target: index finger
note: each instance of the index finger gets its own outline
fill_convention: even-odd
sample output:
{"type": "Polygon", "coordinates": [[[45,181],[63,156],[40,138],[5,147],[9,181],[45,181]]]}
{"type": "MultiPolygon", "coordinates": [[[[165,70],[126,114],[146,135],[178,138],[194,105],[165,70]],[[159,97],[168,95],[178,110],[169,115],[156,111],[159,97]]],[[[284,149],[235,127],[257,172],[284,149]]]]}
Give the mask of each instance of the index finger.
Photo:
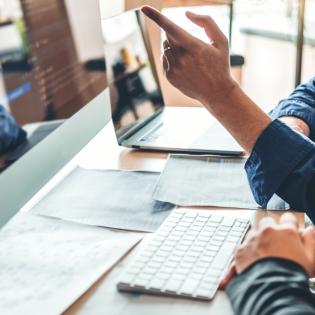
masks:
{"type": "Polygon", "coordinates": [[[147,17],[151,19],[166,32],[168,36],[171,36],[173,40],[180,43],[188,38],[193,39],[194,37],[189,34],[184,30],[158,11],[152,7],[148,6],[142,6],[141,10],[147,17]]]}

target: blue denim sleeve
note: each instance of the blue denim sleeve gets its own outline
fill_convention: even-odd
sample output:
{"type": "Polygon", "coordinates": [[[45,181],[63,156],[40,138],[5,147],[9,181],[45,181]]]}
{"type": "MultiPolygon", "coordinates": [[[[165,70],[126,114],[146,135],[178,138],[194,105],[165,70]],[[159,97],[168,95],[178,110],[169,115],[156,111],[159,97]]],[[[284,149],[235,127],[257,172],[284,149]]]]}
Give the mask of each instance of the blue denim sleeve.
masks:
{"type": "Polygon", "coordinates": [[[12,149],[26,139],[26,132],[21,128],[17,125],[15,119],[5,110],[3,106],[0,105],[0,154],[4,153],[9,150],[12,149]]]}
{"type": "Polygon", "coordinates": [[[256,201],[261,207],[266,208],[268,202],[275,193],[290,204],[291,208],[293,209],[307,212],[310,218],[315,222],[315,143],[308,138],[294,131],[279,120],[274,120],[264,131],[258,139],[250,156],[246,163],[245,167],[250,185],[252,191],[256,201]]]}
{"type": "Polygon", "coordinates": [[[283,100],[271,111],[270,115],[273,119],[285,116],[293,116],[301,119],[305,121],[309,126],[311,131],[310,138],[315,140],[315,77],[308,82],[297,87],[293,92],[287,99],[283,100]]]}

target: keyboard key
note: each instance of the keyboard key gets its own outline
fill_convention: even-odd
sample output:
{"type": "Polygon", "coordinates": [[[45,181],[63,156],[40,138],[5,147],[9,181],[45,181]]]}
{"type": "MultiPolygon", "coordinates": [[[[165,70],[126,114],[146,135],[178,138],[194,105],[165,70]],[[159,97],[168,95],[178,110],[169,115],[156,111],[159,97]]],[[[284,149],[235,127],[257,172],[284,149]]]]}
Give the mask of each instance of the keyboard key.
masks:
{"type": "Polygon", "coordinates": [[[221,226],[218,228],[218,232],[219,231],[229,232],[231,229],[230,227],[226,226],[221,226]]]}
{"type": "Polygon", "coordinates": [[[186,275],[184,274],[175,273],[171,275],[171,279],[178,280],[182,280],[186,279],[186,275]]]}
{"type": "Polygon", "coordinates": [[[215,291],[210,289],[211,290],[207,289],[204,289],[198,288],[198,291],[197,289],[195,295],[197,298],[206,299],[210,299],[212,298],[215,291]]]}
{"type": "Polygon", "coordinates": [[[156,278],[153,278],[149,285],[148,285],[150,289],[158,291],[160,291],[160,290],[164,285],[166,281],[163,279],[155,277],[156,278]]]}
{"type": "Polygon", "coordinates": [[[133,284],[134,287],[139,288],[141,289],[146,287],[149,283],[150,282],[146,279],[137,278],[137,280],[136,278],[133,284]]]}
{"type": "Polygon", "coordinates": [[[189,211],[188,213],[187,211],[184,217],[187,218],[195,218],[197,215],[198,214],[194,212],[196,211],[189,211]]]}
{"type": "Polygon", "coordinates": [[[216,269],[208,269],[204,276],[204,279],[212,279],[208,282],[213,281],[213,279],[218,279],[222,273],[221,274],[220,270],[216,269]]]}
{"type": "Polygon", "coordinates": [[[193,226],[203,227],[205,224],[204,220],[203,222],[195,221],[193,224],[193,226]]]}
{"type": "Polygon", "coordinates": [[[155,276],[154,278],[158,278],[164,280],[166,280],[170,278],[170,275],[167,273],[162,272],[158,272],[155,276]]]}
{"type": "Polygon", "coordinates": [[[163,291],[170,293],[176,293],[180,287],[183,282],[182,280],[170,279],[165,286],[163,291]]]}
{"type": "Polygon", "coordinates": [[[208,217],[205,217],[199,216],[196,218],[196,222],[207,222],[208,221],[208,217]]]}
{"type": "Polygon", "coordinates": [[[223,216],[216,215],[212,215],[209,220],[209,222],[221,223],[220,222],[222,221],[223,217],[223,216]]]}
{"type": "Polygon", "coordinates": [[[121,283],[126,284],[132,283],[133,279],[135,278],[135,274],[125,273],[127,274],[124,274],[122,278],[120,280],[121,283]]]}
{"type": "Polygon", "coordinates": [[[185,255],[186,251],[176,249],[176,251],[175,249],[172,253],[172,255],[182,257],[185,255]]]}
{"type": "Polygon", "coordinates": [[[180,293],[186,295],[193,295],[194,291],[197,289],[199,282],[199,280],[193,279],[187,279],[183,284],[180,290],[180,293]]]}
{"type": "Polygon", "coordinates": [[[184,268],[180,267],[182,268],[177,268],[176,271],[176,273],[180,274],[187,275],[191,269],[192,268],[184,268]]]}
{"type": "Polygon", "coordinates": [[[184,222],[192,223],[194,220],[194,218],[192,217],[186,217],[186,216],[182,218],[181,221],[184,222]]]}
{"type": "Polygon", "coordinates": [[[213,237],[213,240],[217,241],[222,242],[226,239],[225,238],[224,236],[217,235],[213,237]]]}
{"type": "Polygon", "coordinates": [[[230,242],[235,243],[235,244],[239,242],[240,238],[239,240],[239,237],[231,236],[229,234],[225,240],[226,242],[230,242]]]}
{"type": "Polygon", "coordinates": [[[173,267],[163,266],[160,270],[159,272],[169,275],[172,275],[170,274],[174,271],[175,267],[173,267]]]}
{"type": "Polygon", "coordinates": [[[183,258],[183,262],[195,263],[194,262],[196,261],[196,257],[190,256],[186,255],[188,256],[186,256],[183,258]]]}
{"type": "Polygon", "coordinates": [[[206,273],[207,269],[207,267],[206,269],[207,265],[206,263],[206,267],[202,267],[196,266],[193,268],[192,273],[197,274],[205,275],[204,274],[206,273]]]}
{"type": "Polygon", "coordinates": [[[200,246],[198,246],[194,244],[190,249],[190,251],[199,252],[201,253],[204,249],[204,247],[200,246]]]}
{"type": "Polygon", "coordinates": [[[232,227],[235,221],[235,218],[232,218],[227,216],[221,221],[221,225],[225,226],[232,227]]]}
{"type": "Polygon", "coordinates": [[[180,256],[171,255],[168,259],[170,260],[168,261],[178,262],[182,261],[183,258],[180,256]]]}
{"type": "Polygon", "coordinates": [[[224,243],[221,248],[217,255],[215,257],[211,265],[212,268],[216,268],[220,269],[225,267],[229,261],[229,259],[232,255],[234,251],[235,247],[236,246],[232,243],[224,243]]]}
{"type": "Polygon", "coordinates": [[[178,215],[183,216],[183,215],[187,215],[187,214],[186,210],[178,209],[177,209],[173,211],[171,215],[171,217],[178,215]]]}
{"type": "Polygon", "coordinates": [[[175,231],[184,232],[187,230],[187,227],[182,227],[184,226],[177,225],[174,229],[175,231]]]}
{"type": "Polygon", "coordinates": [[[186,252],[190,247],[190,245],[179,244],[176,248],[176,250],[185,251],[186,252]]]}

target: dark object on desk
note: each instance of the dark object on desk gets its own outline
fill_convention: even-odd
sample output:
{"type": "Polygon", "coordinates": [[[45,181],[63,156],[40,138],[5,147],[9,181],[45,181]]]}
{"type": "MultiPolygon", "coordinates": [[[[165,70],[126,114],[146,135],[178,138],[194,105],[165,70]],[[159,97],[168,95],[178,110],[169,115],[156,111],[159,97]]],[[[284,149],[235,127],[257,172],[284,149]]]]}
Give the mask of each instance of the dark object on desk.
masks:
{"type": "Polygon", "coordinates": [[[32,69],[32,65],[29,63],[28,56],[22,56],[24,57],[18,60],[8,61],[7,61],[2,64],[2,68],[4,73],[8,74],[9,73],[30,72],[32,69]]]}
{"type": "Polygon", "coordinates": [[[174,207],[173,204],[155,201],[153,198],[153,193],[160,174],[151,172],[138,172],[107,170],[90,170],[79,168],[76,168],[30,211],[34,213],[86,224],[120,229],[152,232],[156,230],[169,214],[174,207]]]}
{"type": "Polygon", "coordinates": [[[35,131],[22,142],[13,150],[8,153],[6,157],[6,164],[10,164],[14,162],[36,145],[41,141],[46,138],[49,134],[59,127],[63,122],[58,121],[58,122],[47,123],[40,126],[35,129],[35,131]]]}
{"type": "Polygon", "coordinates": [[[89,71],[98,71],[105,72],[106,70],[106,64],[104,58],[100,58],[98,59],[94,59],[90,60],[85,63],[85,69],[89,71]]]}
{"type": "Polygon", "coordinates": [[[26,133],[23,129],[18,126],[15,120],[10,113],[6,111],[4,107],[0,105],[0,154],[3,154],[16,147],[26,139],[26,133]]]}
{"type": "Polygon", "coordinates": [[[230,57],[230,63],[232,67],[241,66],[243,66],[245,63],[245,58],[241,55],[235,54],[231,54],[230,57]]]}

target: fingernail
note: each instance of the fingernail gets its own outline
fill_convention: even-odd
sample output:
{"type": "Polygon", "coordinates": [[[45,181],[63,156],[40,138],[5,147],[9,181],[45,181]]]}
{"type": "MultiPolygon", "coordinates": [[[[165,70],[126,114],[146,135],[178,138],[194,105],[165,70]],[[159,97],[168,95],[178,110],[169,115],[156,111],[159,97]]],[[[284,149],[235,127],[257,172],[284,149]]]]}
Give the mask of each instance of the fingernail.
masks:
{"type": "Polygon", "coordinates": [[[145,13],[150,9],[146,6],[142,6],[141,9],[142,12],[145,13]]]}

